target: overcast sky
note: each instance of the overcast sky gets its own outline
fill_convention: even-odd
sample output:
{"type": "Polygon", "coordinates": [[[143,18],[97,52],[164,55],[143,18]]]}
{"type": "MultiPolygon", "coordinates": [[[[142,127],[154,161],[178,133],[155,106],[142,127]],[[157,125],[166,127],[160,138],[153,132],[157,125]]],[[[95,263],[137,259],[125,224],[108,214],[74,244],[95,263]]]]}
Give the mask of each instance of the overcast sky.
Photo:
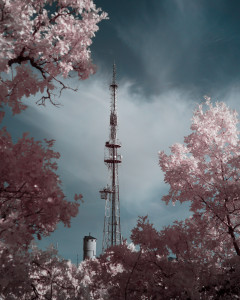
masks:
{"type": "Polygon", "coordinates": [[[190,215],[187,205],[166,206],[161,200],[162,196],[168,192],[168,187],[163,180],[163,175],[158,164],[158,151],[163,150],[169,153],[169,147],[176,142],[183,142],[184,136],[189,134],[192,114],[196,104],[203,101],[203,96],[208,95],[215,101],[224,101],[239,112],[240,91],[239,87],[240,75],[240,2],[236,0],[157,0],[123,0],[119,1],[105,0],[95,0],[96,4],[109,14],[109,19],[99,24],[100,29],[93,41],[92,50],[93,61],[98,67],[97,73],[86,81],[78,82],[74,79],[70,82],[73,87],[78,86],[78,92],[66,91],[58,101],[63,105],[59,108],[48,105],[44,108],[33,104],[38,98],[26,100],[31,106],[23,113],[13,118],[9,115],[4,122],[15,138],[20,137],[23,131],[27,131],[38,140],[45,138],[56,139],[55,150],[61,153],[58,172],[63,182],[63,189],[69,199],[72,199],[75,193],[82,193],[85,201],[81,206],[77,217],[72,220],[72,225],[70,229],[59,226],[56,232],[39,243],[42,248],[51,243],[58,243],[59,255],[76,262],[77,253],[82,260],[83,236],[90,234],[97,238],[97,254],[101,254],[105,202],[99,198],[99,190],[109,182],[107,168],[104,164],[104,143],[108,140],[109,130],[110,98],[109,85],[111,81],[113,60],[117,65],[119,130],[117,135],[122,143],[121,153],[123,158],[119,171],[121,217],[122,236],[129,239],[131,230],[135,225],[138,216],[148,215],[150,220],[159,231],[163,226],[170,225],[175,219],[183,219],[190,215]]]}

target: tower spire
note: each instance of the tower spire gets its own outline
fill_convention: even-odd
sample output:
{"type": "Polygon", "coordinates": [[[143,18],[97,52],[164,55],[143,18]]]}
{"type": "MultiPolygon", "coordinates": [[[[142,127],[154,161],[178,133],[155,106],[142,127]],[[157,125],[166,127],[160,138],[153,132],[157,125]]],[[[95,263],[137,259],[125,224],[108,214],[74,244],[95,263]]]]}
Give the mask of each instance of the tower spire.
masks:
{"type": "Polygon", "coordinates": [[[117,99],[116,95],[118,86],[116,82],[116,65],[114,61],[113,66],[113,73],[112,82],[110,86],[111,93],[112,99],[112,103],[111,107],[114,112],[116,109],[116,103],[117,99]]]}
{"type": "Polygon", "coordinates": [[[112,84],[115,84],[116,82],[116,65],[114,60],[113,65],[113,73],[112,84]]]}
{"type": "Polygon", "coordinates": [[[104,161],[107,166],[110,173],[110,183],[104,189],[100,191],[101,197],[103,199],[105,199],[105,214],[104,221],[103,238],[102,249],[103,251],[111,246],[119,244],[122,242],[120,220],[120,210],[119,191],[118,170],[118,166],[122,161],[122,157],[118,154],[118,150],[121,146],[121,144],[117,138],[117,128],[118,124],[117,119],[117,90],[118,86],[116,82],[116,66],[114,62],[113,67],[113,74],[112,83],[110,84],[111,98],[110,123],[110,129],[109,140],[105,144],[106,155],[105,153],[104,161]]]}

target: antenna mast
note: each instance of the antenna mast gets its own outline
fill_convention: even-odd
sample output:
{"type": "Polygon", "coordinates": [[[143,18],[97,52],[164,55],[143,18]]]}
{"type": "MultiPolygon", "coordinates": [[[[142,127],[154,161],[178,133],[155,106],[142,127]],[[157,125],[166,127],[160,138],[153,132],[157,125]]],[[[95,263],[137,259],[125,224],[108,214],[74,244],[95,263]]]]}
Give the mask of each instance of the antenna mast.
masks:
{"type": "Polygon", "coordinates": [[[117,90],[118,86],[116,82],[116,66],[114,62],[113,67],[113,74],[112,83],[110,84],[111,98],[110,125],[110,131],[109,140],[105,144],[105,152],[104,161],[107,166],[110,173],[110,185],[107,185],[104,189],[100,191],[101,197],[103,199],[105,199],[105,214],[104,221],[103,236],[102,251],[103,251],[111,246],[121,244],[122,240],[121,234],[120,217],[119,185],[118,176],[118,166],[122,161],[122,157],[118,154],[118,150],[121,146],[121,144],[117,138],[117,90]]]}

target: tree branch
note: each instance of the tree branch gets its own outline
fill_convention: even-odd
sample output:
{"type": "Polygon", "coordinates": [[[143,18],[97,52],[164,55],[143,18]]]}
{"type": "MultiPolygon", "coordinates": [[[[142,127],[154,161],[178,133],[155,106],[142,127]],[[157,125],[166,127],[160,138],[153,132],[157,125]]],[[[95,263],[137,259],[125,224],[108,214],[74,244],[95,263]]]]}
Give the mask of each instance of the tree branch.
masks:
{"type": "Polygon", "coordinates": [[[140,249],[139,254],[136,261],[135,262],[130,274],[126,283],[125,290],[125,294],[124,292],[125,296],[125,300],[127,300],[127,292],[128,286],[130,282],[130,280],[137,265],[139,260],[142,253],[142,249],[140,249]]]}

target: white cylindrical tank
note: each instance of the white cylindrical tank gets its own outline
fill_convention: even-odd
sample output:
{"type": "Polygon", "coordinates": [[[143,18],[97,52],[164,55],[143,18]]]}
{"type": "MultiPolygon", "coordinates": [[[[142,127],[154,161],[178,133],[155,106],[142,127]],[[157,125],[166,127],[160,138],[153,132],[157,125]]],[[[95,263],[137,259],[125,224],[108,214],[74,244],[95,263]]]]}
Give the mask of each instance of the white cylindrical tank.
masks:
{"type": "Polygon", "coordinates": [[[93,237],[89,234],[89,236],[85,236],[83,240],[83,259],[91,259],[96,258],[96,241],[97,239],[93,237]]]}

